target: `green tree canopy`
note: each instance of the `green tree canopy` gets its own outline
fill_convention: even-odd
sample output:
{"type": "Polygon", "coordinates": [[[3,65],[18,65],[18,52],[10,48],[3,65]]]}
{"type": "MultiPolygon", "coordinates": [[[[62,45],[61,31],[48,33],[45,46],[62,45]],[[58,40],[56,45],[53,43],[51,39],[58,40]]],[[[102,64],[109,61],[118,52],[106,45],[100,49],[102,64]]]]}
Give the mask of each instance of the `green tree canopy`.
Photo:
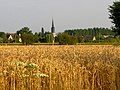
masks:
{"type": "Polygon", "coordinates": [[[109,5],[109,10],[110,14],[109,17],[112,21],[113,25],[114,23],[113,30],[115,31],[116,35],[120,35],[120,1],[116,1],[112,3],[114,4],[110,6],[109,5]]]}
{"type": "Polygon", "coordinates": [[[64,45],[68,44],[69,45],[73,45],[77,43],[77,37],[68,35],[67,33],[60,33],[57,37],[58,40],[56,41],[58,41],[60,45],[64,45]]]}
{"type": "Polygon", "coordinates": [[[18,36],[20,34],[32,34],[32,31],[27,27],[22,28],[21,30],[17,31],[18,36]]]}
{"type": "Polygon", "coordinates": [[[53,34],[50,32],[45,32],[44,36],[46,37],[44,38],[46,43],[52,43],[54,39],[53,34]]]}
{"type": "Polygon", "coordinates": [[[22,43],[27,45],[28,44],[32,44],[34,41],[34,36],[32,32],[28,27],[25,27],[21,29],[22,30],[17,31],[18,36],[20,33],[20,38],[22,39],[22,43]]]}
{"type": "Polygon", "coordinates": [[[7,38],[5,32],[0,32],[0,42],[6,42],[7,40],[7,38]]]}

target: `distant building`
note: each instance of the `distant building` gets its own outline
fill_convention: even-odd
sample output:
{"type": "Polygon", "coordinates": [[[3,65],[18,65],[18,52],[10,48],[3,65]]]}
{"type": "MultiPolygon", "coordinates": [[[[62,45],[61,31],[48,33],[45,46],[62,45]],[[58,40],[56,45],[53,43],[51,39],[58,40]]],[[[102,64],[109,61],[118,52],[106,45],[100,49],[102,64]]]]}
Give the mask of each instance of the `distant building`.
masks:
{"type": "Polygon", "coordinates": [[[96,41],[96,37],[94,35],[93,40],[94,41],[96,41]]]}
{"type": "Polygon", "coordinates": [[[51,33],[55,33],[54,21],[52,19],[52,22],[51,33]]]}
{"type": "Polygon", "coordinates": [[[53,42],[54,44],[55,38],[56,37],[55,30],[54,21],[52,19],[52,23],[51,32],[53,34],[54,40],[53,38],[53,42]]]}
{"type": "Polygon", "coordinates": [[[9,35],[8,40],[13,40],[13,39],[12,35],[9,35]]]}
{"type": "Polygon", "coordinates": [[[17,33],[8,33],[6,34],[8,41],[9,42],[15,42],[16,34],[17,33]]]}
{"type": "Polygon", "coordinates": [[[87,35],[84,37],[84,41],[96,41],[96,37],[91,35],[87,35]]]}
{"type": "Polygon", "coordinates": [[[21,43],[22,42],[21,35],[20,33],[19,35],[19,42],[21,43]]]}
{"type": "Polygon", "coordinates": [[[110,36],[108,35],[103,35],[104,38],[108,38],[110,36]]]}
{"type": "Polygon", "coordinates": [[[20,37],[19,40],[20,44],[22,41],[22,39],[20,37]]]}
{"type": "Polygon", "coordinates": [[[12,43],[17,41],[16,40],[18,37],[18,41],[21,43],[22,42],[21,35],[20,33],[17,37],[17,34],[15,33],[8,33],[6,34],[8,42],[12,43]]]}

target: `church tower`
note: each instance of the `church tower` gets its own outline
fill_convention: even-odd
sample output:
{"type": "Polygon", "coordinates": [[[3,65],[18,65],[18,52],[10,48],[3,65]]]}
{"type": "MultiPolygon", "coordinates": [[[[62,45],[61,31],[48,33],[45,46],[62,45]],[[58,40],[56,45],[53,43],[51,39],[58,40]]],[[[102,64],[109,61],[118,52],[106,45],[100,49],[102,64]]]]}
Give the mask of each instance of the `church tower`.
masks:
{"type": "Polygon", "coordinates": [[[51,33],[53,33],[54,35],[55,31],[54,22],[52,19],[52,22],[51,33]]]}
{"type": "Polygon", "coordinates": [[[54,21],[52,19],[52,23],[51,32],[53,35],[53,45],[55,41],[55,35],[56,37],[55,32],[54,21]]]}

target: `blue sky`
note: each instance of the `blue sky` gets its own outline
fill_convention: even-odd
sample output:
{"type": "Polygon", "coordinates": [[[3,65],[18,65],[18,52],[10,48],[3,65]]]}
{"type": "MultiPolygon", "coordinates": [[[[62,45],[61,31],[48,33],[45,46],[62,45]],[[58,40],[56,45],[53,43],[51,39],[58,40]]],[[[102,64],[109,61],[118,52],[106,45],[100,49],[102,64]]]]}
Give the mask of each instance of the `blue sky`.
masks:
{"type": "Polygon", "coordinates": [[[111,5],[114,0],[0,0],[0,31],[9,32],[16,32],[16,31],[21,29],[21,28],[26,26],[30,28],[33,32],[37,32],[41,31],[41,27],[45,27],[43,28],[47,31],[50,31],[51,26],[51,22],[52,18],[54,19],[56,30],[56,32],[61,32],[67,29],[83,28],[102,27],[106,27],[110,28],[112,24],[111,23],[108,17],[108,5],[111,5]]]}

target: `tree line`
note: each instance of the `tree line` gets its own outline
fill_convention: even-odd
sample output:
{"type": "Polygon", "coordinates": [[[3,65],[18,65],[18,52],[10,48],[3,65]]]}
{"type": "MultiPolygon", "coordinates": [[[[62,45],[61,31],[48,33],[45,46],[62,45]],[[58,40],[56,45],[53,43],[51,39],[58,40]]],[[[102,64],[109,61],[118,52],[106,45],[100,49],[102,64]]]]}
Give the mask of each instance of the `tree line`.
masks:
{"type": "Polygon", "coordinates": [[[27,45],[27,44],[40,43],[52,43],[67,44],[75,44],[85,42],[98,42],[99,39],[99,42],[103,40],[104,41],[108,40],[114,36],[115,34],[111,29],[105,28],[95,28],[81,29],[65,30],[64,32],[60,33],[58,33],[54,38],[54,35],[50,32],[45,32],[43,27],[41,30],[41,32],[38,32],[32,33],[32,30],[29,29],[31,28],[25,27],[21,29],[16,32],[17,33],[12,34],[7,34],[3,32],[0,32],[0,42],[3,43],[21,43],[27,45]],[[95,38],[95,40],[92,39],[95,38]],[[10,36],[11,35],[11,38],[10,36]]]}
{"type": "Polygon", "coordinates": [[[93,43],[102,42],[109,42],[114,38],[115,32],[114,34],[113,30],[106,28],[90,28],[86,29],[80,29],[66,30],[62,33],[57,35],[59,36],[56,38],[58,38],[58,42],[61,44],[73,44],[87,42],[95,42],[93,43]]]}
{"type": "Polygon", "coordinates": [[[10,33],[0,32],[0,43],[21,43],[26,45],[36,43],[52,43],[53,41],[53,37],[52,33],[48,32],[44,32],[44,29],[42,28],[41,32],[38,32],[32,33],[32,29],[31,31],[29,27],[23,27],[23,28],[19,30],[15,33],[11,33],[10,35],[10,33]]]}

